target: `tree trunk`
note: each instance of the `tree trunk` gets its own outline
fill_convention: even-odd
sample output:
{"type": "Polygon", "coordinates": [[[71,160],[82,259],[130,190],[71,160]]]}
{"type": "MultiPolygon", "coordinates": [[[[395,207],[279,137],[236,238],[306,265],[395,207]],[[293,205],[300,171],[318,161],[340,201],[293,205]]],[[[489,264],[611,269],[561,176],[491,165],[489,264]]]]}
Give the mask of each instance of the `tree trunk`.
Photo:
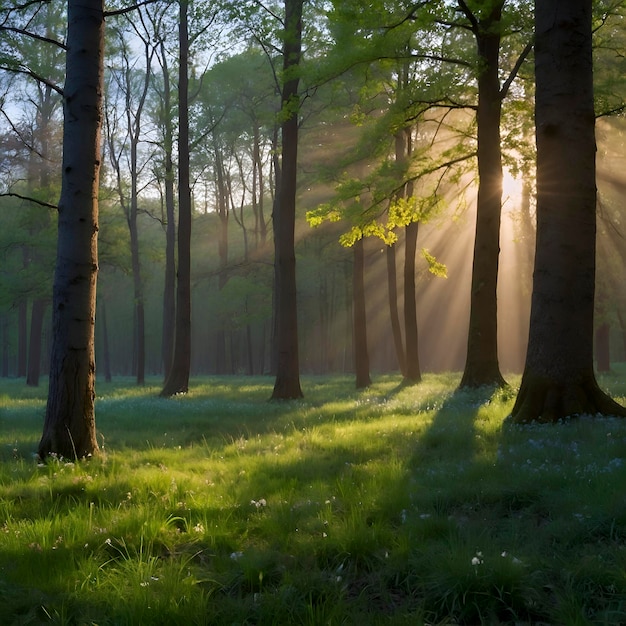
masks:
{"type": "Polygon", "coordinates": [[[191,199],[190,176],[189,140],[188,87],[188,7],[187,0],[181,0],[180,5],[179,37],[180,49],[179,72],[179,203],[178,244],[178,262],[176,302],[175,338],[172,365],[165,381],[161,396],[167,397],[188,391],[191,362],[191,261],[190,257],[191,235],[191,199]]]}
{"type": "Polygon", "coordinates": [[[601,391],[597,384],[593,368],[593,346],[596,239],[596,203],[595,130],[591,25],[592,0],[543,0],[535,5],[536,41],[535,45],[537,173],[537,239],[528,351],[521,386],[512,414],[514,422],[544,421],[549,422],[577,414],[608,414],[626,416],[626,410],[601,391]]]}
{"type": "Polygon", "coordinates": [[[35,387],[39,385],[39,381],[41,368],[42,344],[42,334],[44,317],[46,305],[46,300],[42,298],[36,298],[33,302],[31,312],[31,322],[29,348],[28,363],[28,368],[26,384],[35,387]]]}
{"type": "Polygon", "coordinates": [[[354,245],[353,286],[354,344],[355,371],[356,377],[356,389],[362,389],[371,385],[369,354],[368,349],[364,279],[364,242],[362,238],[356,241],[354,245]]]}
{"type": "Polygon", "coordinates": [[[28,304],[26,298],[21,298],[17,306],[18,322],[18,343],[17,366],[17,378],[25,377],[27,373],[27,333],[27,322],[28,304]]]}
{"type": "Polygon", "coordinates": [[[303,0],[285,0],[285,25],[283,55],[284,82],[282,93],[282,157],[280,181],[274,211],[274,231],[276,278],[275,287],[276,291],[277,369],[272,399],[292,399],[302,397],[299,369],[295,243],[295,207],[297,172],[298,128],[299,98],[298,94],[299,76],[298,71],[301,57],[303,0]]]}
{"type": "Polygon", "coordinates": [[[408,384],[415,384],[421,381],[418,346],[418,335],[415,280],[415,263],[419,222],[412,222],[405,227],[405,252],[404,275],[404,308],[406,351],[406,369],[403,381],[408,384]]]}
{"type": "Polygon", "coordinates": [[[86,457],[97,453],[94,401],[95,397],[95,375],[94,336],[97,270],[98,198],[100,159],[100,131],[102,118],[104,31],[103,0],[68,0],[68,24],[64,102],[62,185],[59,207],[57,255],[53,293],[53,337],[48,398],[43,433],[38,450],[39,457],[45,459],[52,454],[74,459],[86,457]]]}
{"type": "Polygon", "coordinates": [[[498,0],[493,5],[487,16],[476,24],[474,32],[477,41],[479,61],[477,126],[478,140],[477,153],[479,182],[471,293],[470,316],[466,363],[460,387],[478,387],[484,385],[502,386],[506,384],[499,370],[497,335],[497,285],[502,188],[502,163],[500,139],[501,102],[499,76],[499,60],[501,20],[503,0],[498,0]]]}
{"type": "MultiPolygon", "coordinates": [[[[144,385],[145,381],[145,321],[143,288],[141,276],[141,267],[139,253],[138,229],[137,227],[138,199],[134,192],[131,201],[131,217],[129,221],[131,248],[131,259],[134,297],[135,337],[136,369],[136,381],[137,385],[144,385]]],[[[136,182],[134,182],[132,187],[136,187],[136,182]]]]}
{"type": "Polygon", "coordinates": [[[165,193],[165,203],[166,241],[163,301],[162,340],[162,357],[164,376],[165,380],[169,375],[173,357],[176,311],[176,263],[175,256],[176,238],[174,184],[175,180],[173,161],[173,124],[171,116],[171,96],[167,58],[164,43],[160,42],[160,46],[163,80],[163,123],[164,127],[165,193]]]}
{"type": "MultiPolygon", "coordinates": [[[[214,133],[215,170],[217,215],[219,219],[218,235],[218,254],[219,258],[218,291],[221,297],[222,292],[228,281],[228,237],[229,215],[229,202],[224,165],[220,146],[219,146],[214,133]]],[[[226,320],[222,320],[216,331],[216,370],[218,374],[228,374],[228,363],[226,346],[227,336],[225,325],[226,320]]]]}
{"type": "Polygon", "coordinates": [[[406,364],[399,316],[397,286],[396,253],[396,244],[386,247],[386,255],[388,294],[390,317],[394,346],[399,368],[404,377],[406,373],[406,364]]]}

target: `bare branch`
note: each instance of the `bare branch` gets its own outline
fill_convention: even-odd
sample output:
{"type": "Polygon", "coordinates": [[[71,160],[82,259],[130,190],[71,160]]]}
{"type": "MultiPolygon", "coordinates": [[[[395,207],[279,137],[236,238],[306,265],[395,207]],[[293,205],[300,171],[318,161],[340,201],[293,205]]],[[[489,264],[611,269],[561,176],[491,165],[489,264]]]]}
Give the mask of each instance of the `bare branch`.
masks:
{"type": "Polygon", "coordinates": [[[13,192],[6,192],[4,193],[0,193],[0,197],[14,197],[30,202],[46,208],[54,210],[58,210],[58,206],[38,199],[13,192]]]}
{"type": "Polygon", "coordinates": [[[30,38],[44,43],[48,43],[56,46],[64,50],[67,50],[67,46],[63,43],[57,40],[34,33],[22,28],[7,26],[0,26],[0,31],[4,31],[13,32],[30,38]]]}
{"type": "Polygon", "coordinates": [[[128,7],[123,8],[110,11],[105,11],[103,15],[105,18],[110,17],[122,15],[132,12],[143,6],[156,3],[159,0],[144,0],[128,7]]]}
{"type": "Polygon", "coordinates": [[[3,70],[12,73],[19,74],[23,74],[29,76],[35,80],[48,86],[54,91],[58,93],[62,97],[64,94],[63,89],[48,79],[29,69],[20,67],[0,66],[0,70],[3,70]]]}

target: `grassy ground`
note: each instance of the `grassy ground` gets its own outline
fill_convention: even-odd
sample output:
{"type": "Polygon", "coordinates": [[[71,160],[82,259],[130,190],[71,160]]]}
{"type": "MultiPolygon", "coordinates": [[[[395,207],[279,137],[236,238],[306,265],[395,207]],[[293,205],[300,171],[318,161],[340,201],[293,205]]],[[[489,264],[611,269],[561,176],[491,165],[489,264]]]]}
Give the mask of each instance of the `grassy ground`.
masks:
{"type": "MultiPolygon", "coordinates": [[[[420,386],[402,388],[397,377],[380,378],[367,392],[355,392],[351,378],[308,378],[303,381],[305,401],[268,403],[273,381],[266,378],[215,378],[194,380],[189,395],[169,400],[158,398],[158,382],[139,390],[129,381],[98,385],[97,420],[103,457],[75,465],[60,459],[41,466],[33,456],[41,431],[46,389],[26,389],[22,381],[0,381],[0,624],[455,624],[626,624],[626,423],[613,419],[582,418],[557,425],[517,427],[507,423],[515,392],[455,392],[457,375],[429,375],[420,386]]],[[[626,395],[626,367],[600,381],[623,401],[626,395]]]]}

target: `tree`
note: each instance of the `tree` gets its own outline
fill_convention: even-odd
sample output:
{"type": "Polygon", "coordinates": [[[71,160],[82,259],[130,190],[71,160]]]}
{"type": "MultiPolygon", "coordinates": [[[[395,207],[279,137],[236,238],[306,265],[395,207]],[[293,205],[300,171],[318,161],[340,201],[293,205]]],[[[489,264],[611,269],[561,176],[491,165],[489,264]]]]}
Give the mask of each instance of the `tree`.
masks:
{"type": "Polygon", "coordinates": [[[281,169],[273,215],[274,227],[275,256],[276,324],[275,349],[277,353],[277,370],[272,399],[292,399],[302,397],[299,374],[295,241],[295,210],[297,171],[298,133],[298,116],[300,101],[298,90],[302,40],[302,13],[304,0],[285,0],[282,93],[281,101],[282,137],[282,148],[281,169]]]}
{"type": "MultiPolygon", "coordinates": [[[[140,162],[140,145],[142,138],[142,116],[150,85],[151,67],[154,50],[150,41],[150,33],[142,32],[131,20],[134,40],[142,42],[144,67],[138,69],[135,59],[131,60],[131,52],[127,34],[121,29],[117,30],[120,67],[109,67],[112,82],[108,86],[108,92],[111,102],[105,113],[108,156],[115,175],[119,200],[127,222],[130,238],[131,266],[133,281],[134,330],[134,357],[137,385],[145,384],[145,320],[144,289],[141,264],[138,226],[140,177],[151,154],[145,156],[144,164],[140,162]]],[[[134,17],[142,18],[140,8],[134,17]]]]}
{"type": "Polygon", "coordinates": [[[189,138],[189,113],[188,109],[189,89],[188,65],[189,49],[188,6],[187,0],[180,0],[179,43],[179,79],[178,90],[179,94],[178,181],[179,205],[177,249],[178,255],[174,352],[170,369],[166,376],[161,396],[168,397],[180,393],[186,393],[188,389],[191,364],[191,259],[190,254],[192,215],[190,177],[189,138]]]}
{"type": "Polygon", "coordinates": [[[592,0],[544,0],[535,4],[535,42],[537,178],[537,237],[528,350],[521,386],[512,413],[514,422],[543,421],[548,422],[579,414],[602,414],[626,416],[626,410],[600,390],[593,370],[593,335],[596,247],[596,153],[592,49],[592,0]]]}
{"type": "Polygon", "coordinates": [[[95,386],[94,332],[96,300],[98,213],[98,190],[101,153],[100,134],[102,119],[104,36],[103,0],[68,0],[68,20],[65,85],[63,91],[64,118],[62,184],[58,212],[58,240],[53,293],[53,336],[48,397],[43,434],[37,451],[42,460],[53,454],[68,458],[83,458],[97,453],[94,401],[95,386]]]}

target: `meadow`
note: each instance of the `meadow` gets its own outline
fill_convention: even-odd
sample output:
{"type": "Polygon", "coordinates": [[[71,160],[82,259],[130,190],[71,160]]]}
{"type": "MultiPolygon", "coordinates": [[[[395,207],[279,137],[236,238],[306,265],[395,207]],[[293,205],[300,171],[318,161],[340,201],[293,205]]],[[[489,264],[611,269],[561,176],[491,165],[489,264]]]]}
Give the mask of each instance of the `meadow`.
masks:
{"type": "MultiPolygon", "coordinates": [[[[626,624],[626,423],[622,420],[584,416],[554,425],[513,426],[508,419],[516,389],[457,391],[458,374],[429,375],[417,386],[405,387],[398,376],[378,377],[369,390],[356,391],[351,377],[303,377],[304,401],[269,402],[272,378],[221,377],[192,379],[190,393],[171,399],[158,398],[160,379],[138,389],[129,379],[97,384],[96,416],[102,456],[78,464],[56,458],[42,464],[34,455],[42,427],[46,390],[26,388],[22,379],[0,381],[0,624],[147,624],[283,625],[354,624],[626,624]]],[[[626,365],[599,380],[621,403],[626,400],[626,365]]]]}

